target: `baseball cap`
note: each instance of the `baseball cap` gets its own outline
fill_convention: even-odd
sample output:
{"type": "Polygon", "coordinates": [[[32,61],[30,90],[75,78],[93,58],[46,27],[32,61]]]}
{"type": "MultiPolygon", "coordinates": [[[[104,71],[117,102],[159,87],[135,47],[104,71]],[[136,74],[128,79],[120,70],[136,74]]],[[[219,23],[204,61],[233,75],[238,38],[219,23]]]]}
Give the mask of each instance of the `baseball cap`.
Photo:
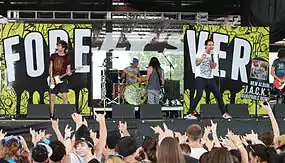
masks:
{"type": "Polygon", "coordinates": [[[9,143],[15,142],[19,145],[19,149],[23,148],[22,147],[20,140],[21,139],[17,136],[7,136],[9,137],[5,137],[5,138],[1,140],[4,147],[7,147],[9,143]]]}
{"type": "Polygon", "coordinates": [[[85,141],[87,143],[88,147],[93,148],[94,146],[94,142],[92,138],[88,136],[86,137],[81,137],[80,140],[85,141]]]}
{"type": "Polygon", "coordinates": [[[48,145],[43,143],[38,143],[32,150],[32,157],[34,161],[39,162],[43,162],[47,160],[51,156],[53,152],[52,148],[48,145]]]}
{"type": "Polygon", "coordinates": [[[137,57],[133,57],[131,63],[131,64],[135,64],[139,63],[139,59],[137,57]]]}
{"type": "Polygon", "coordinates": [[[278,149],[285,145],[285,135],[280,135],[282,136],[277,137],[275,140],[274,144],[276,149],[278,149]]]}

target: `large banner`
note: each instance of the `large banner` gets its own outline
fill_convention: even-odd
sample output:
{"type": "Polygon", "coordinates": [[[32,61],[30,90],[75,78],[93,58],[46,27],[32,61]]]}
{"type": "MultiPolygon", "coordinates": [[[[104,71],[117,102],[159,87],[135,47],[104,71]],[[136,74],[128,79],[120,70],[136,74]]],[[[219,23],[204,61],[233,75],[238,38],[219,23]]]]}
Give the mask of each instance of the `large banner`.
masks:
{"type": "MultiPolygon", "coordinates": [[[[28,104],[49,103],[49,89],[46,80],[48,76],[49,55],[55,52],[57,40],[61,39],[67,41],[69,45],[68,55],[70,55],[72,59],[72,69],[83,65],[83,67],[80,71],[76,71],[68,80],[70,89],[68,95],[69,104],[76,104],[81,113],[89,113],[88,100],[87,78],[90,71],[91,47],[91,41],[92,25],[88,24],[41,24],[19,23],[9,23],[1,26],[1,39],[0,43],[1,55],[4,59],[1,63],[0,71],[1,77],[0,114],[26,114],[28,104]]],[[[56,103],[61,103],[63,102],[60,94],[56,99],[56,103]]]]}
{"type": "MultiPolygon", "coordinates": [[[[223,94],[223,98],[226,104],[248,104],[250,114],[255,114],[256,108],[259,108],[258,101],[261,100],[268,100],[269,85],[268,76],[269,44],[269,27],[242,27],[220,26],[199,26],[191,27],[186,24],[183,28],[185,29],[184,46],[184,59],[185,57],[184,68],[184,85],[185,89],[184,100],[184,109],[185,113],[189,109],[190,103],[195,96],[195,60],[197,51],[203,50],[205,48],[204,43],[206,39],[211,38],[214,40],[215,51],[219,54],[219,64],[214,71],[214,76],[216,76],[217,82],[219,84],[221,93],[223,94]],[[217,70],[219,66],[220,71],[217,70]],[[220,73],[220,80],[218,77],[220,73]]],[[[208,103],[216,103],[215,97],[206,90],[199,104],[208,103]]],[[[262,109],[258,109],[258,114],[262,113],[262,109]]],[[[198,112],[200,108],[198,104],[198,112]]]]}

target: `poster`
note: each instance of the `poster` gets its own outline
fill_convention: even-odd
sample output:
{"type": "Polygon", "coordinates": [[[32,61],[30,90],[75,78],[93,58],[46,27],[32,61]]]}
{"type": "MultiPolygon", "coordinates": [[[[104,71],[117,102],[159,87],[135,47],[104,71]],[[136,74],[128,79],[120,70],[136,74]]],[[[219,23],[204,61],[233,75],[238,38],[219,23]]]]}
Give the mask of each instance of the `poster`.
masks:
{"type": "MultiPolygon", "coordinates": [[[[91,29],[92,25],[88,24],[44,24],[22,23],[10,23],[1,25],[0,40],[1,57],[4,59],[1,63],[0,70],[1,77],[0,114],[26,114],[27,110],[28,104],[49,104],[49,89],[46,80],[48,76],[49,55],[55,52],[56,44],[57,40],[60,39],[67,41],[69,46],[69,50],[68,55],[70,55],[72,59],[72,68],[83,66],[84,68],[79,71],[77,71],[68,79],[70,89],[68,95],[69,104],[76,104],[78,109],[82,113],[86,113],[90,111],[88,104],[88,86],[87,82],[89,69],[88,63],[89,61],[88,56],[90,53],[91,39],[91,29]]],[[[61,96],[60,94],[56,99],[57,104],[63,103],[61,96]]]]}
{"type": "MultiPolygon", "coordinates": [[[[269,43],[269,27],[243,27],[221,26],[193,26],[185,25],[184,46],[184,80],[184,85],[185,89],[184,96],[184,112],[186,113],[189,108],[190,103],[195,96],[195,59],[197,51],[204,49],[204,43],[207,38],[212,38],[214,42],[215,50],[219,55],[219,61],[218,66],[220,69],[220,76],[217,67],[213,73],[222,93],[225,104],[248,104],[250,114],[254,114],[256,107],[256,101],[250,98],[243,98],[244,91],[253,92],[249,90],[246,90],[246,86],[252,84],[257,81],[262,81],[262,87],[267,88],[268,80],[269,43]]],[[[216,101],[212,93],[206,90],[203,95],[199,103],[200,104],[214,104],[216,101]]],[[[264,90],[264,97],[261,91],[257,92],[263,96],[257,96],[266,98],[267,94],[264,90]]],[[[263,109],[258,109],[258,114],[262,113],[263,109]]],[[[199,104],[197,110],[198,112],[200,109],[199,104]]]]}

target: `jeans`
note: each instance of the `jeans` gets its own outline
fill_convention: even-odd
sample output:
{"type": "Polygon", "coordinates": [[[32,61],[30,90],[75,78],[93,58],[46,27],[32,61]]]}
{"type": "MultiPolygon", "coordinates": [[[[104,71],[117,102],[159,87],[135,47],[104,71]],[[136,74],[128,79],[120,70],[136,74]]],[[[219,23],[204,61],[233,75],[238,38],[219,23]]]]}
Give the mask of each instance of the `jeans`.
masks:
{"type": "Polygon", "coordinates": [[[204,88],[209,88],[213,93],[218,102],[219,106],[219,108],[222,114],[226,113],[225,105],[223,101],[222,96],[218,87],[215,80],[213,79],[207,79],[199,77],[197,77],[195,81],[196,92],[196,96],[195,97],[191,103],[190,108],[188,112],[188,114],[192,114],[195,110],[202,96],[204,88]]]}
{"type": "Polygon", "coordinates": [[[149,90],[147,91],[148,93],[148,104],[159,104],[159,99],[160,91],[158,90],[149,90]]]}

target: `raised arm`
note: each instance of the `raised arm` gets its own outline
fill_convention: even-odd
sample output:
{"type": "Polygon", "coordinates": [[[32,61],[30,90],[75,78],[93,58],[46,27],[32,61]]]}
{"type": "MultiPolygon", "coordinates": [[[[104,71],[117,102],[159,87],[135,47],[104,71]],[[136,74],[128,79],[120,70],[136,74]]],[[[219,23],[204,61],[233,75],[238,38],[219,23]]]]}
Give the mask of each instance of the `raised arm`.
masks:
{"type": "Polygon", "coordinates": [[[280,136],[280,130],[278,124],[274,115],[270,106],[271,105],[265,105],[261,104],[262,107],[264,108],[268,115],[270,119],[274,135],[274,140],[278,137],[280,136]]]}

